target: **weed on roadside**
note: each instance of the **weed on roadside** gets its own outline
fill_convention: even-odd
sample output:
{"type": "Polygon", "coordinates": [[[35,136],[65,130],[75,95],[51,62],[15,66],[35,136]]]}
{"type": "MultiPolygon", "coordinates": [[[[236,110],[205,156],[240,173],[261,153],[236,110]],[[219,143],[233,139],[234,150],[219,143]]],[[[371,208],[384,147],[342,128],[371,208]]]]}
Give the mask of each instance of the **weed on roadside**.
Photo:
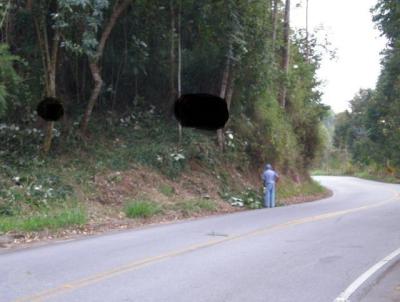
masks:
{"type": "Polygon", "coordinates": [[[167,184],[161,184],[159,187],[159,192],[160,192],[166,196],[168,197],[172,197],[175,193],[175,191],[173,187],[167,184]]]}
{"type": "Polygon", "coordinates": [[[187,200],[176,203],[173,207],[173,210],[180,212],[183,216],[187,217],[192,215],[193,214],[199,213],[205,211],[210,212],[215,211],[217,210],[217,206],[215,202],[211,200],[205,199],[190,199],[192,200],[187,200]]]}
{"type": "Polygon", "coordinates": [[[18,216],[16,217],[0,217],[0,234],[10,231],[40,231],[46,229],[55,230],[72,226],[80,226],[86,223],[87,218],[84,210],[80,208],[73,208],[71,209],[65,209],[57,211],[46,213],[35,214],[31,216],[23,217],[18,216]]]}
{"type": "Polygon", "coordinates": [[[131,201],[126,204],[124,208],[124,211],[127,217],[132,218],[149,218],[153,216],[162,212],[162,211],[161,207],[157,204],[151,201],[145,200],[134,200],[136,201],[131,201]]]}

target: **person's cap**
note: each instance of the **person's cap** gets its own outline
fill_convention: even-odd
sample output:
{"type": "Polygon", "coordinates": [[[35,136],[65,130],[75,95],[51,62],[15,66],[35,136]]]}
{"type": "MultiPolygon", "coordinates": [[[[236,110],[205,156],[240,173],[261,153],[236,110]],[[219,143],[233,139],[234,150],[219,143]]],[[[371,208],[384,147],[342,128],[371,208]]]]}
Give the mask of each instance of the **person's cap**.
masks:
{"type": "Polygon", "coordinates": [[[267,164],[265,168],[268,169],[272,169],[272,168],[271,164],[267,164]]]}

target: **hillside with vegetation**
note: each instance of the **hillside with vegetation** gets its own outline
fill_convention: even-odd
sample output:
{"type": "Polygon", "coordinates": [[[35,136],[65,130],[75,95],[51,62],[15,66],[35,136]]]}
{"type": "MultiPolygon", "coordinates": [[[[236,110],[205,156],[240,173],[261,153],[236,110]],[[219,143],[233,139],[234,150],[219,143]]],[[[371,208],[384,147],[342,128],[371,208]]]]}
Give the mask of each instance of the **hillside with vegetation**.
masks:
{"type": "Polygon", "coordinates": [[[30,1],[8,0],[0,4],[0,232],[52,230],[76,225],[83,233],[107,226],[122,227],[150,222],[172,220],[214,213],[234,211],[242,207],[255,208],[261,207],[262,193],[260,175],[266,162],[272,163],[282,175],[282,181],[278,187],[279,204],[304,201],[307,196],[324,194],[324,190],[310,179],[307,170],[322,153],[325,138],[321,121],[329,109],[322,104],[316,72],[326,45],[321,45],[313,34],[304,30],[294,31],[290,28],[290,0],[252,1],[226,0],[222,1],[160,0],[133,1],[129,0],[48,0],[30,1]],[[172,110],[175,100],[185,93],[209,93],[225,98],[231,117],[223,130],[205,131],[179,127],[172,110]],[[64,115],[60,121],[46,122],[37,115],[36,106],[45,97],[56,97],[64,106],[64,115]]]}

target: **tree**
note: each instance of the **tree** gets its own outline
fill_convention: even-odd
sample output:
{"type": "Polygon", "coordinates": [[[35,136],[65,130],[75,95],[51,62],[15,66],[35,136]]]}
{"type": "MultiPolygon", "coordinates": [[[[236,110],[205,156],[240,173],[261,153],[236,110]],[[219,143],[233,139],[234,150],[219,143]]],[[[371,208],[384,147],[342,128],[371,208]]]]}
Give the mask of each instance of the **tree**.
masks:
{"type": "MultiPolygon", "coordinates": [[[[132,0],[116,0],[113,7],[111,15],[108,20],[104,27],[97,45],[95,49],[94,53],[88,53],[89,57],[89,66],[91,74],[93,78],[94,84],[84,115],[82,119],[81,126],[82,133],[86,133],[89,121],[95,104],[100,94],[101,89],[103,84],[103,80],[101,74],[101,61],[106,43],[117,21],[126,8],[131,4],[132,0]]],[[[97,27],[94,28],[90,28],[87,33],[88,39],[93,39],[93,35],[96,35],[97,27]]]]}
{"type": "MultiPolygon", "coordinates": [[[[58,9],[58,1],[50,1],[42,0],[36,2],[34,5],[30,4],[32,11],[34,24],[35,26],[38,43],[41,54],[43,67],[43,76],[45,87],[44,93],[46,97],[57,97],[56,84],[58,56],[61,34],[61,30],[59,24],[57,23],[58,9]],[[49,38],[49,31],[51,32],[51,36],[49,38]],[[47,17],[51,15],[51,20],[47,17]]],[[[45,155],[49,152],[51,145],[54,122],[47,122],[45,136],[42,149],[45,155]]]]}
{"type": "Polygon", "coordinates": [[[284,75],[285,80],[282,83],[282,85],[280,95],[280,104],[282,108],[286,108],[287,88],[287,79],[289,72],[290,50],[290,0],[286,0],[285,4],[284,27],[283,45],[282,52],[282,71],[284,75]]]}

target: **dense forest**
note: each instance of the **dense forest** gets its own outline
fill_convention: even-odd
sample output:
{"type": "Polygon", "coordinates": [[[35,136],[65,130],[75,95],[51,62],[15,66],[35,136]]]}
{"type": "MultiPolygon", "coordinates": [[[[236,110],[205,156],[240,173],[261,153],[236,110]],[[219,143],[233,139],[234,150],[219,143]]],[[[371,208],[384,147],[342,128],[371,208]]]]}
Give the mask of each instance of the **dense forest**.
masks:
{"type": "MultiPolygon", "coordinates": [[[[289,1],[219,1],[3,1],[1,15],[1,73],[0,108],[4,127],[10,124],[20,125],[21,131],[35,112],[37,103],[45,96],[55,96],[62,101],[66,112],[64,120],[52,130],[61,132],[57,143],[67,150],[71,139],[79,133],[84,140],[96,117],[115,119],[128,113],[138,113],[152,106],[166,121],[172,118],[171,108],[178,95],[184,93],[206,92],[222,96],[230,104],[231,114],[230,126],[250,140],[248,150],[261,162],[269,160],[288,167],[306,167],[313,159],[318,148],[318,123],[325,109],[321,104],[315,74],[320,58],[314,37],[306,32],[289,33],[289,1]],[[79,129],[72,127],[79,122],[79,129]]],[[[12,140],[2,137],[9,145],[2,144],[7,152],[26,151],[12,140]]],[[[25,144],[38,144],[40,140],[35,141],[20,140],[25,144]]],[[[44,131],[44,124],[37,130],[44,131]]]]}
{"type": "Polygon", "coordinates": [[[345,151],[356,165],[364,169],[368,169],[373,174],[381,171],[399,177],[400,159],[400,85],[400,4],[397,0],[380,0],[372,10],[373,14],[373,19],[382,34],[387,38],[388,42],[386,49],[382,53],[382,69],[375,89],[362,89],[351,101],[351,110],[343,112],[337,115],[335,124],[334,145],[338,150],[345,151]]]}
{"type": "MultiPolygon", "coordinates": [[[[107,203],[99,192],[99,180],[103,175],[137,168],[141,165],[157,170],[170,179],[178,179],[182,174],[199,166],[215,176],[223,184],[222,195],[230,190],[229,180],[235,176],[230,170],[253,173],[256,186],[260,186],[259,174],[266,162],[272,163],[290,181],[300,182],[307,179],[307,170],[320,154],[324,144],[321,121],[329,108],[322,104],[316,72],[327,47],[316,38],[316,34],[307,29],[294,31],[290,24],[291,0],[269,0],[207,0],[201,1],[185,0],[2,0],[0,4],[0,158],[0,215],[22,215],[28,210],[49,209],[60,200],[99,200],[107,203]],[[225,99],[230,110],[230,118],[224,129],[212,132],[181,128],[173,115],[173,104],[180,95],[189,93],[209,93],[225,99]],[[46,122],[37,116],[36,107],[44,97],[54,97],[62,103],[65,113],[60,121],[46,122]]],[[[125,176],[113,175],[111,181],[118,182],[125,176]]],[[[299,9],[306,9],[305,1],[299,9]]]]}

